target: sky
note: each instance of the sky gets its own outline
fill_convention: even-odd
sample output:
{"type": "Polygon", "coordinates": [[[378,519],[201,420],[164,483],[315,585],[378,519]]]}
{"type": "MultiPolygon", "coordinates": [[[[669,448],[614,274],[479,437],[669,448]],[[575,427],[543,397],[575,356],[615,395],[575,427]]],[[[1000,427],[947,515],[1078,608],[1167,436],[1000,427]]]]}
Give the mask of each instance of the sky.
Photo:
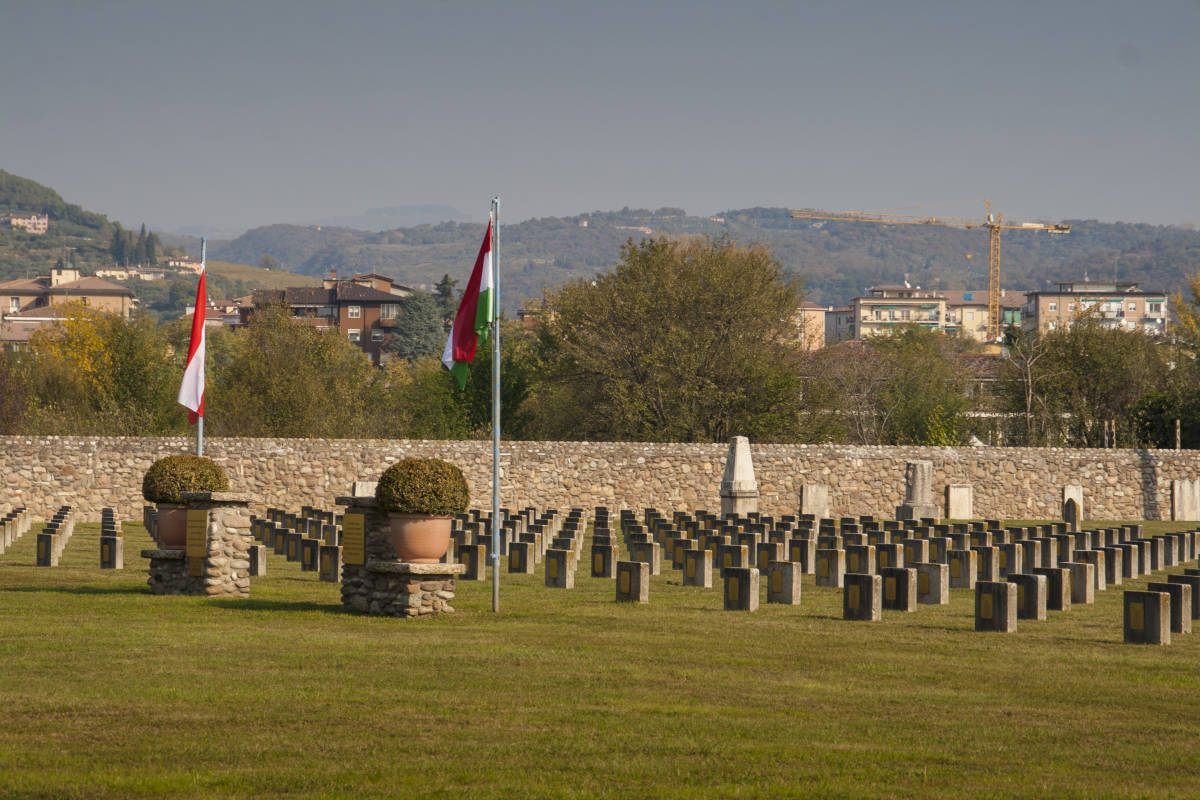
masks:
{"type": "Polygon", "coordinates": [[[495,194],[508,221],[634,207],[676,206],[698,215],[754,205],[981,216],[985,197],[1009,219],[1091,219],[1168,224],[1200,224],[1200,46],[1200,0],[988,2],[953,1],[673,2],[341,2],[0,0],[0,168],[58,189],[64,198],[129,225],[238,231],[269,223],[303,223],[407,204],[447,204],[482,222],[495,194]]]}

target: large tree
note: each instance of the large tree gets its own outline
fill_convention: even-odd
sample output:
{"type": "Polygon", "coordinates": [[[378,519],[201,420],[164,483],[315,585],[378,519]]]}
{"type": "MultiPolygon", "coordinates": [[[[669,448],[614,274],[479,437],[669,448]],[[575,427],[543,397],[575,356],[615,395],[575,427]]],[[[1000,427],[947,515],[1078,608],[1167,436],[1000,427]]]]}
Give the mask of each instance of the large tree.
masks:
{"type": "Polygon", "coordinates": [[[787,440],[795,437],[798,417],[798,380],[795,357],[796,332],[793,317],[802,297],[798,288],[764,246],[740,246],[727,238],[648,238],[638,244],[628,241],[615,268],[590,280],[575,281],[549,297],[539,332],[539,361],[535,429],[540,435],[559,438],[664,441],[722,441],[735,434],[761,440],[787,440]]]}

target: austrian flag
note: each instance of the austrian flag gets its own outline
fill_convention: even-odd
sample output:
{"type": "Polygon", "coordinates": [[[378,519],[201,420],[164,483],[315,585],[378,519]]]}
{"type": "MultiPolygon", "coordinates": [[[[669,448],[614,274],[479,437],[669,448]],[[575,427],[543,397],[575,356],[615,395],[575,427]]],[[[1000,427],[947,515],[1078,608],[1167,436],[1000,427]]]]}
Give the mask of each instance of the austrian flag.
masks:
{"type": "Polygon", "coordinates": [[[461,388],[465,388],[469,364],[473,362],[479,340],[486,341],[489,326],[494,319],[494,276],[491,246],[492,226],[490,221],[484,238],[449,334],[441,360],[455,378],[461,388]]]}
{"type": "Polygon", "coordinates": [[[205,260],[202,258],[188,353],[184,375],[178,395],[178,402],[189,409],[189,421],[194,424],[205,415],[203,406],[205,386],[205,325],[206,311],[205,260]]]}

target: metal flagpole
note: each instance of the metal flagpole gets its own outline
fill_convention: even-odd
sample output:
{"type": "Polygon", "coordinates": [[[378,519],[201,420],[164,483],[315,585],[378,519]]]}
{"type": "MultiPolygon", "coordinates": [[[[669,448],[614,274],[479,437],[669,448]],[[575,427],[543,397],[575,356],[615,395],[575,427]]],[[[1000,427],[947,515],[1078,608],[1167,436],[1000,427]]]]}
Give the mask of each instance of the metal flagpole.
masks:
{"type": "Polygon", "coordinates": [[[492,497],[492,611],[498,614],[500,601],[500,554],[499,550],[500,524],[499,480],[501,411],[500,398],[500,339],[499,300],[500,285],[499,272],[499,196],[492,199],[491,215],[492,227],[492,343],[492,432],[493,454],[492,497]]]}
{"type": "MultiPolygon", "coordinates": [[[[196,452],[197,456],[203,456],[203,440],[204,418],[202,414],[198,416],[196,429],[197,433],[196,448],[196,452]]],[[[202,236],[201,247],[202,251],[201,256],[201,274],[203,280],[206,270],[206,239],[202,236]]],[[[206,322],[206,312],[207,292],[204,297],[205,308],[196,307],[194,314],[201,314],[205,324],[206,322]]],[[[201,363],[201,370],[203,375],[203,369],[205,365],[201,363]]]]}

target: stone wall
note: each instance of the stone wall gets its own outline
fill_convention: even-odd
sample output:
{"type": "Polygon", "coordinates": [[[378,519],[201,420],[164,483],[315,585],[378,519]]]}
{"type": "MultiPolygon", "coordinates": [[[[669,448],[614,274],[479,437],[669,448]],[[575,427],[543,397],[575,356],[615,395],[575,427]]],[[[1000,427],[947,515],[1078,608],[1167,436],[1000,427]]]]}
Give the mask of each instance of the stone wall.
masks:
{"type": "MultiPolygon", "coordinates": [[[[1171,506],[1171,480],[1200,477],[1200,451],[889,447],[751,444],[763,513],[795,512],[800,487],[806,483],[828,484],[831,513],[892,515],[904,499],[905,462],[916,458],[934,462],[933,497],[940,499],[947,484],[972,484],[976,517],[1050,518],[1059,516],[1062,486],[1083,485],[1088,518],[1168,518],[1171,506]]],[[[717,510],[727,445],[564,442],[505,442],[502,447],[502,503],[506,506],[643,508],[717,510]]],[[[230,473],[231,491],[250,496],[253,510],[261,514],[267,505],[290,509],[306,505],[332,509],[334,497],[347,494],[354,480],[374,480],[390,462],[405,456],[438,456],[458,464],[469,478],[473,506],[490,507],[491,444],[484,441],[456,442],[367,440],[209,439],[204,450],[230,473]]],[[[154,459],[170,454],[192,452],[193,441],[180,438],[0,437],[0,470],[5,486],[0,503],[29,506],[35,518],[46,519],[61,505],[75,505],[84,520],[98,520],[101,507],[114,506],[122,518],[140,519],[142,475],[154,459]]]]}

